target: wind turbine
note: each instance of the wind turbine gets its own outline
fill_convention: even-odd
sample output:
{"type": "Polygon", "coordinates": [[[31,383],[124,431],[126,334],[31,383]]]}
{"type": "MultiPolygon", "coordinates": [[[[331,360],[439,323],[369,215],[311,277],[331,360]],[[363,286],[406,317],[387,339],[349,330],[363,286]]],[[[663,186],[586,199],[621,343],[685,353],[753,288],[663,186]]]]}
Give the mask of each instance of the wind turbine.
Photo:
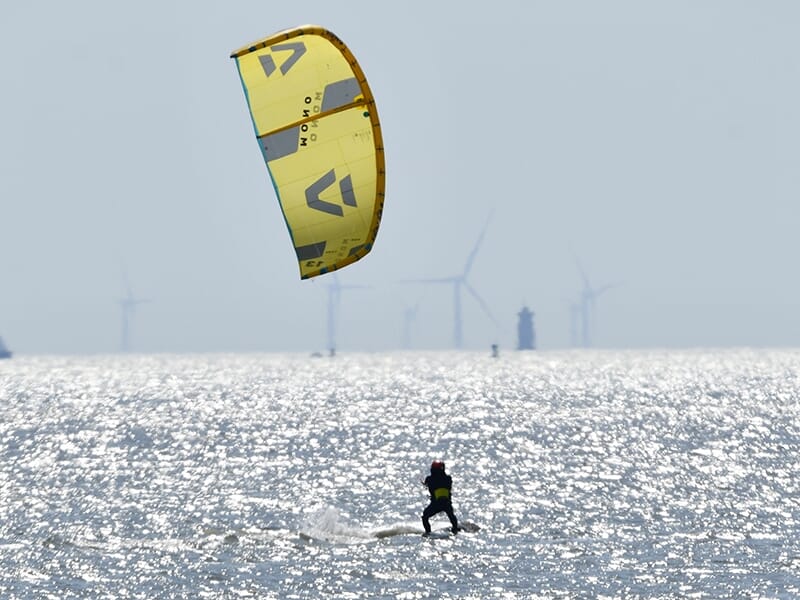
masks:
{"type": "Polygon", "coordinates": [[[411,329],[413,323],[416,319],[416,317],[419,307],[419,302],[412,308],[406,307],[403,312],[402,346],[405,350],[410,348],[411,329]]]}
{"type": "Polygon", "coordinates": [[[335,355],[336,343],[336,326],[338,318],[338,311],[341,300],[341,292],[345,289],[365,289],[369,286],[355,285],[342,285],[339,280],[337,273],[335,271],[326,286],[327,288],[327,321],[328,349],[331,356],[335,355]]]}
{"type": "Polygon", "coordinates": [[[130,325],[135,313],[136,307],[141,304],[152,302],[148,299],[137,299],[133,293],[128,279],[126,270],[123,267],[123,282],[125,290],[125,296],[119,301],[122,311],[122,325],[121,352],[130,352],[130,325]]]}
{"type": "MultiPolygon", "coordinates": [[[[605,284],[597,288],[593,288],[579,260],[575,256],[575,261],[582,279],[583,285],[580,296],[579,314],[581,325],[581,336],[582,346],[587,348],[592,346],[592,335],[596,328],[596,303],[598,298],[604,293],[610,289],[617,287],[620,283],[605,284]]],[[[573,305],[571,310],[575,311],[575,305],[573,305]]]]}
{"type": "Polygon", "coordinates": [[[488,219],[478,239],[469,255],[461,273],[450,277],[426,279],[407,280],[406,283],[440,284],[451,284],[453,288],[454,335],[454,346],[458,349],[462,348],[463,342],[462,303],[461,295],[463,287],[472,296],[495,325],[499,327],[497,320],[493,316],[486,303],[469,283],[467,279],[477,253],[482,242],[489,223],[488,219]]]}

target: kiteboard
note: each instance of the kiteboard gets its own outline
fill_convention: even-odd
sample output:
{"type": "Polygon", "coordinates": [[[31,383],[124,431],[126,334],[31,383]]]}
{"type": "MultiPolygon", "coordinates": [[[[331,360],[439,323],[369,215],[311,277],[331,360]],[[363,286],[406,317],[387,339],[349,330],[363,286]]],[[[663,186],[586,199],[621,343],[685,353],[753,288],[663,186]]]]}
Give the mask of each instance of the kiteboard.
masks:
{"type": "Polygon", "coordinates": [[[480,528],[477,524],[467,521],[461,521],[459,525],[457,532],[453,532],[451,526],[446,526],[432,531],[428,533],[423,533],[423,537],[426,537],[436,539],[443,539],[452,537],[464,533],[474,533],[480,530],[480,528]]]}
{"type": "Polygon", "coordinates": [[[453,534],[449,524],[436,529],[427,534],[419,526],[403,525],[396,525],[385,528],[374,530],[372,536],[380,539],[404,535],[422,535],[423,537],[435,539],[444,539],[465,533],[475,533],[481,530],[481,527],[475,523],[468,521],[461,521],[459,524],[459,530],[457,534],[453,534]]]}

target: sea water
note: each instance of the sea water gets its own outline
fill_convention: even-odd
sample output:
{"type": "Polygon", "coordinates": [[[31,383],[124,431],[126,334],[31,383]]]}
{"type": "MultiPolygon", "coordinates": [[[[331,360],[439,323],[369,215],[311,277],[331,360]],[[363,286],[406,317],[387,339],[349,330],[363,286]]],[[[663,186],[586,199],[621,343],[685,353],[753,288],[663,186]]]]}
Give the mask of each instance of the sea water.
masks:
{"type": "MultiPolygon", "coordinates": [[[[800,590],[800,351],[743,350],[636,352],[506,352],[493,359],[488,352],[425,352],[336,355],[239,355],[22,357],[0,363],[0,598],[464,598],[796,598],[800,590]],[[421,483],[433,458],[444,460],[453,479],[453,502],[458,518],[480,530],[424,539],[419,517],[428,499],[421,483]]],[[[446,516],[434,517],[434,529],[447,527],[446,516]]]]}

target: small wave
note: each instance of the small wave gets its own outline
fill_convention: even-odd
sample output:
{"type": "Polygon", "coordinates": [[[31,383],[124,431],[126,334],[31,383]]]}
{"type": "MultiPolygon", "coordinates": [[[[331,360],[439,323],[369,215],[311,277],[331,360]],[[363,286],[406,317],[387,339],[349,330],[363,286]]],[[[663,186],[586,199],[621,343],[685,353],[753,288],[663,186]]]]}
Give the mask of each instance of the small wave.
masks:
{"type": "Polygon", "coordinates": [[[410,524],[396,524],[391,526],[381,528],[373,529],[371,533],[372,536],[379,539],[402,535],[416,534],[421,535],[424,531],[421,527],[409,525],[410,524]]]}
{"type": "Polygon", "coordinates": [[[299,531],[301,538],[308,540],[317,540],[338,543],[357,543],[366,541],[373,538],[369,531],[348,523],[335,507],[328,507],[311,516],[299,531]]]}
{"type": "Polygon", "coordinates": [[[73,541],[66,538],[56,533],[54,533],[45,538],[41,543],[45,547],[51,549],[61,549],[65,548],[76,547],[76,545],[73,541]]]}

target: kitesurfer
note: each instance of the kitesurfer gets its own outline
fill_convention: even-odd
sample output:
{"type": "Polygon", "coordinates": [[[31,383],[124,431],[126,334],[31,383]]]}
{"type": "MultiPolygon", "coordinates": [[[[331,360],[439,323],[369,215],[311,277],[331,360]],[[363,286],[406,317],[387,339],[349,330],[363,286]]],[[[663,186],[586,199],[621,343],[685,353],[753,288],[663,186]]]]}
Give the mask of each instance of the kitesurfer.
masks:
{"type": "Polygon", "coordinates": [[[422,521],[426,536],[431,533],[431,527],[429,522],[429,518],[441,512],[446,512],[451,524],[451,530],[455,535],[459,530],[458,522],[453,510],[451,499],[452,480],[450,476],[445,473],[445,463],[437,460],[432,462],[430,470],[430,475],[423,481],[429,491],[431,500],[429,505],[425,508],[422,514],[422,521]]]}

